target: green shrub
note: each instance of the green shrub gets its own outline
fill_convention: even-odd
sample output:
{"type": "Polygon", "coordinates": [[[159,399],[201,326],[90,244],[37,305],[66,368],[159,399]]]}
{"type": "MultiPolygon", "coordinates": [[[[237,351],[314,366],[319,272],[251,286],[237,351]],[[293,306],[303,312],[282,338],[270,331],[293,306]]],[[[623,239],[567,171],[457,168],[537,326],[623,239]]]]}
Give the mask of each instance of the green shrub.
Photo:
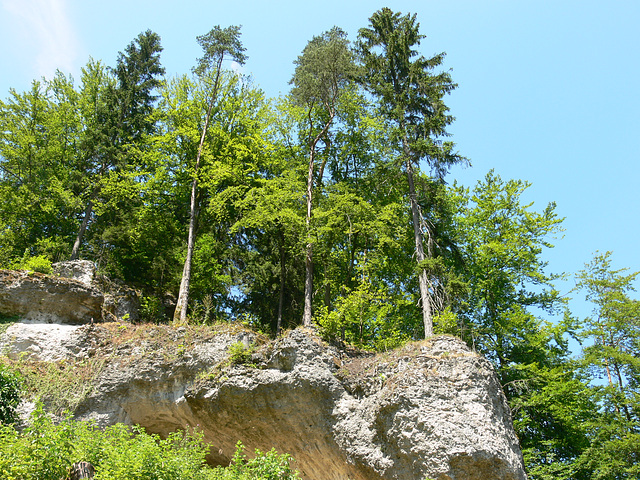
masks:
{"type": "Polygon", "coordinates": [[[0,477],[4,480],[22,480],[26,479],[55,480],[65,478],[74,463],[85,461],[91,463],[95,469],[95,480],[289,480],[297,480],[301,477],[290,468],[291,457],[286,454],[280,455],[274,450],[264,453],[257,450],[255,458],[248,460],[243,453],[243,446],[239,443],[230,467],[211,469],[205,463],[205,457],[210,447],[203,443],[201,434],[189,431],[173,433],[164,439],[148,434],[140,427],[131,428],[120,423],[102,430],[90,423],[74,421],[70,417],[56,425],[39,404],[32,416],[30,426],[20,433],[11,425],[0,425],[0,477]]]}
{"type": "Polygon", "coordinates": [[[155,296],[143,296],[140,298],[139,321],[142,323],[164,323],[166,320],[165,311],[162,299],[155,296]]]}
{"type": "Polygon", "coordinates": [[[457,316],[448,306],[444,311],[434,316],[433,322],[434,324],[434,333],[437,335],[442,334],[446,334],[454,336],[462,336],[461,321],[457,316]]]}
{"type": "Polygon", "coordinates": [[[22,382],[19,374],[5,365],[0,364],[0,424],[6,424],[13,423],[17,418],[16,409],[20,401],[21,386],[22,382]]]}
{"type": "Polygon", "coordinates": [[[125,425],[119,424],[107,429],[101,442],[91,443],[84,456],[96,469],[96,479],[125,480],[132,478],[174,480],[206,479],[204,461],[208,448],[202,441],[202,435],[189,432],[176,432],[171,434],[164,440],[155,435],[146,434],[141,427],[135,427],[131,430],[125,425]]]}
{"type": "Polygon", "coordinates": [[[251,347],[247,348],[242,342],[237,342],[229,346],[228,351],[229,359],[230,363],[235,364],[243,364],[248,363],[251,359],[253,351],[251,347]]]}
{"type": "Polygon", "coordinates": [[[385,351],[396,348],[411,338],[403,325],[406,321],[407,310],[412,308],[411,303],[408,299],[390,294],[385,286],[374,285],[367,278],[357,287],[338,298],[333,309],[321,308],[316,313],[315,319],[324,337],[328,339],[340,338],[350,344],[363,349],[381,351],[385,351]]]}
{"type": "Polygon", "coordinates": [[[211,470],[206,467],[204,461],[208,448],[202,441],[202,435],[189,432],[174,433],[164,440],[155,435],[149,435],[140,427],[131,428],[120,424],[101,430],[91,424],[74,421],[68,418],[56,426],[40,405],[33,414],[31,425],[19,434],[12,426],[0,427],[0,478],[7,480],[35,479],[42,480],[58,480],[66,477],[71,466],[76,462],[87,461],[95,467],[95,480],[161,479],[166,480],[206,480],[211,470]]]}
{"type": "Polygon", "coordinates": [[[298,472],[293,470],[290,465],[293,460],[289,454],[279,454],[273,449],[265,454],[256,448],[254,459],[247,459],[243,452],[244,448],[241,442],[238,442],[236,451],[229,467],[224,468],[220,467],[216,468],[209,477],[212,480],[296,480],[300,479],[298,472]]]}
{"type": "Polygon", "coordinates": [[[65,477],[68,469],[73,462],[69,463],[73,448],[72,439],[74,435],[72,425],[66,421],[56,427],[50,418],[43,412],[41,405],[31,417],[32,423],[21,435],[11,426],[5,426],[0,431],[0,478],[7,480],[29,479],[48,480],[58,480],[65,477]]]}
{"type": "Polygon", "coordinates": [[[47,274],[51,274],[53,271],[52,264],[48,257],[44,255],[30,256],[28,251],[25,252],[22,258],[14,262],[11,267],[15,270],[25,270],[47,274]]]}

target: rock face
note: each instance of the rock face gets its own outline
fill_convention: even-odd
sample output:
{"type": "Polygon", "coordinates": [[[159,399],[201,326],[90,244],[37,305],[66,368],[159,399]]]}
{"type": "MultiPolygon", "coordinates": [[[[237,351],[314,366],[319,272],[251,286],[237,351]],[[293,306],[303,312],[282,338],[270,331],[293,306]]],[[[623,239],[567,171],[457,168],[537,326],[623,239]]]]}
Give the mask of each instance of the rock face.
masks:
{"type": "Polygon", "coordinates": [[[34,323],[84,324],[93,321],[137,321],[140,304],[137,292],[131,288],[102,276],[96,275],[94,263],[87,261],[77,260],[52,264],[54,275],[22,271],[0,270],[0,315],[7,317],[15,317],[34,323]]]}
{"type": "Polygon", "coordinates": [[[89,322],[93,319],[98,322],[102,317],[103,294],[97,289],[80,281],[55,276],[23,271],[0,270],[0,315],[8,317],[18,316],[31,322],[80,324],[89,322]]]}
{"type": "MultiPolygon", "coordinates": [[[[206,441],[213,445],[209,459],[212,464],[228,464],[239,440],[251,451],[274,449],[292,454],[303,478],[310,480],[423,480],[427,478],[442,480],[525,480],[523,462],[506,401],[490,364],[453,337],[441,336],[409,345],[397,351],[376,355],[351,352],[327,345],[313,331],[297,329],[272,342],[245,331],[229,329],[204,337],[192,329],[146,326],[114,336],[114,327],[105,324],[79,327],[68,331],[69,338],[55,337],[59,343],[58,354],[66,349],[68,359],[105,358],[103,366],[94,376],[92,392],[78,404],[74,415],[81,419],[91,419],[103,425],[119,422],[143,425],[148,431],[163,435],[180,428],[195,426],[204,432],[206,441]],[[242,346],[252,346],[251,354],[242,346]]],[[[16,323],[2,336],[5,351],[19,340],[21,327],[16,323]]],[[[38,357],[37,348],[32,348],[33,359],[38,357]]],[[[53,350],[40,347],[41,352],[53,350]]]]}
{"type": "Polygon", "coordinates": [[[95,266],[92,262],[85,260],[75,260],[71,261],[60,262],[52,264],[53,271],[54,275],[61,277],[73,279],[79,281],[87,286],[91,286],[95,276],[95,266]]]}

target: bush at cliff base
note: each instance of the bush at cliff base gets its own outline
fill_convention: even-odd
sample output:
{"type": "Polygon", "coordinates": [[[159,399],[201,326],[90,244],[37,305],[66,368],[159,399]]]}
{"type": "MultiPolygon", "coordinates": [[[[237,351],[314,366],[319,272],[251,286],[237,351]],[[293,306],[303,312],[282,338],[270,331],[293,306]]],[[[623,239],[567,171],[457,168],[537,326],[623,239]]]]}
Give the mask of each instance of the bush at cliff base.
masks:
{"type": "Polygon", "coordinates": [[[7,480],[35,479],[42,480],[58,480],[67,476],[73,464],[82,461],[91,463],[95,469],[95,480],[140,480],[144,479],[187,480],[291,480],[300,478],[289,466],[290,457],[272,451],[265,454],[257,451],[255,459],[247,460],[240,444],[230,467],[211,469],[204,463],[209,447],[203,443],[201,433],[190,431],[177,432],[164,439],[148,434],[141,427],[130,427],[118,424],[102,430],[89,423],[75,421],[69,418],[56,425],[40,405],[31,417],[30,425],[20,433],[11,425],[0,425],[0,478],[7,480]]]}
{"type": "Polygon", "coordinates": [[[21,380],[19,374],[14,371],[5,365],[0,364],[0,425],[13,423],[16,419],[16,409],[20,401],[20,396],[21,380]]]}

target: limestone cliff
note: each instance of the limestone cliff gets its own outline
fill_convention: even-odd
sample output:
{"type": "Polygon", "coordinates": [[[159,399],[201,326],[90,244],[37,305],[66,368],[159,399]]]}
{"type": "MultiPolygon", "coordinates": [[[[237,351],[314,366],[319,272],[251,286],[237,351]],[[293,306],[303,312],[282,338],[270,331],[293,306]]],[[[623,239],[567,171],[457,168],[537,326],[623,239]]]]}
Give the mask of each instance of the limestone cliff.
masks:
{"type": "Polygon", "coordinates": [[[522,460],[507,404],[490,364],[453,337],[441,336],[408,345],[397,351],[376,355],[354,352],[329,345],[310,330],[296,329],[273,342],[239,327],[227,326],[215,329],[200,327],[138,326],[114,323],[81,326],[15,323],[0,338],[5,356],[24,361],[64,361],[64,365],[95,366],[88,380],[93,386],[74,402],[74,416],[107,425],[115,422],[136,423],[160,435],[189,426],[200,428],[211,445],[210,463],[227,464],[239,439],[250,451],[275,449],[292,454],[303,477],[310,480],[419,480],[526,479],[522,460]]]}
{"type": "Polygon", "coordinates": [[[43,323],[80,324],[92,322],[121,320],[125,318],[131,321],[136,321],[139,303],[137,293],[131,288],[96,274],[95,267],[92,262],[77,260],[53,264],[53,275],[48,275],[35,272],[6,270],[0,269],[0,316],[9,317],[16,316],[27,321],[43,323]]]}
{"type": "Polygon", "coordinates": [[[118,422],[143,425],[149,432],[163,435],[180,428],[197,427],[212,446],[209,457],[211,464],[228,464],[239,440],[251,451],[274,449],[292,454],[303,477],[309,480],[425,480],[526,479],[522,459],[505,398],[489,362],[473,352],[460,340],[445,335],[410,344],[396,351],[374,355],[329,345],[312,330],[298,328],[273,341],[235,325],[175,328],[164,325],[136,325],[122,320],[135,318],[137,295],[129,288],[96,276],[92,263],[79,261],[56,265],[55,275],[0,270],[0,332],[0,359],[37,373],[49,372],[39,393],[52,410],[69,407],[77,419],[92,420],[104,426],[118,422]],[[96,323],[101,320],[121,320],[116,322],[96,323]]]}

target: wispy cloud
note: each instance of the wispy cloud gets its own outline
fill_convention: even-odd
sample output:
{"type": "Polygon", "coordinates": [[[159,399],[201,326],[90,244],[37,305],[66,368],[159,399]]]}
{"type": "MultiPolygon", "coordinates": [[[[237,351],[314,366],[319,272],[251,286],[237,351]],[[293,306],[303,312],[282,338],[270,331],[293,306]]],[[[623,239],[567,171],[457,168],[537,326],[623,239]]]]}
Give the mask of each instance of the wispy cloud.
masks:
{"type": "MultiPolygon", "coordinates": [[[[0,3],[7,14],[16,22],[15,26],[20,38],[16,40],[29,47],[25,54],[33,55],[32,63],[35,75],[51,77],[57,69],[69,74],[73,71],[77,57],[78,45],[74,28],[69,18],[67,0],[0,0],[0,3]]],[[[3,48],[12,48],[10,45],[3,48]]]]}

